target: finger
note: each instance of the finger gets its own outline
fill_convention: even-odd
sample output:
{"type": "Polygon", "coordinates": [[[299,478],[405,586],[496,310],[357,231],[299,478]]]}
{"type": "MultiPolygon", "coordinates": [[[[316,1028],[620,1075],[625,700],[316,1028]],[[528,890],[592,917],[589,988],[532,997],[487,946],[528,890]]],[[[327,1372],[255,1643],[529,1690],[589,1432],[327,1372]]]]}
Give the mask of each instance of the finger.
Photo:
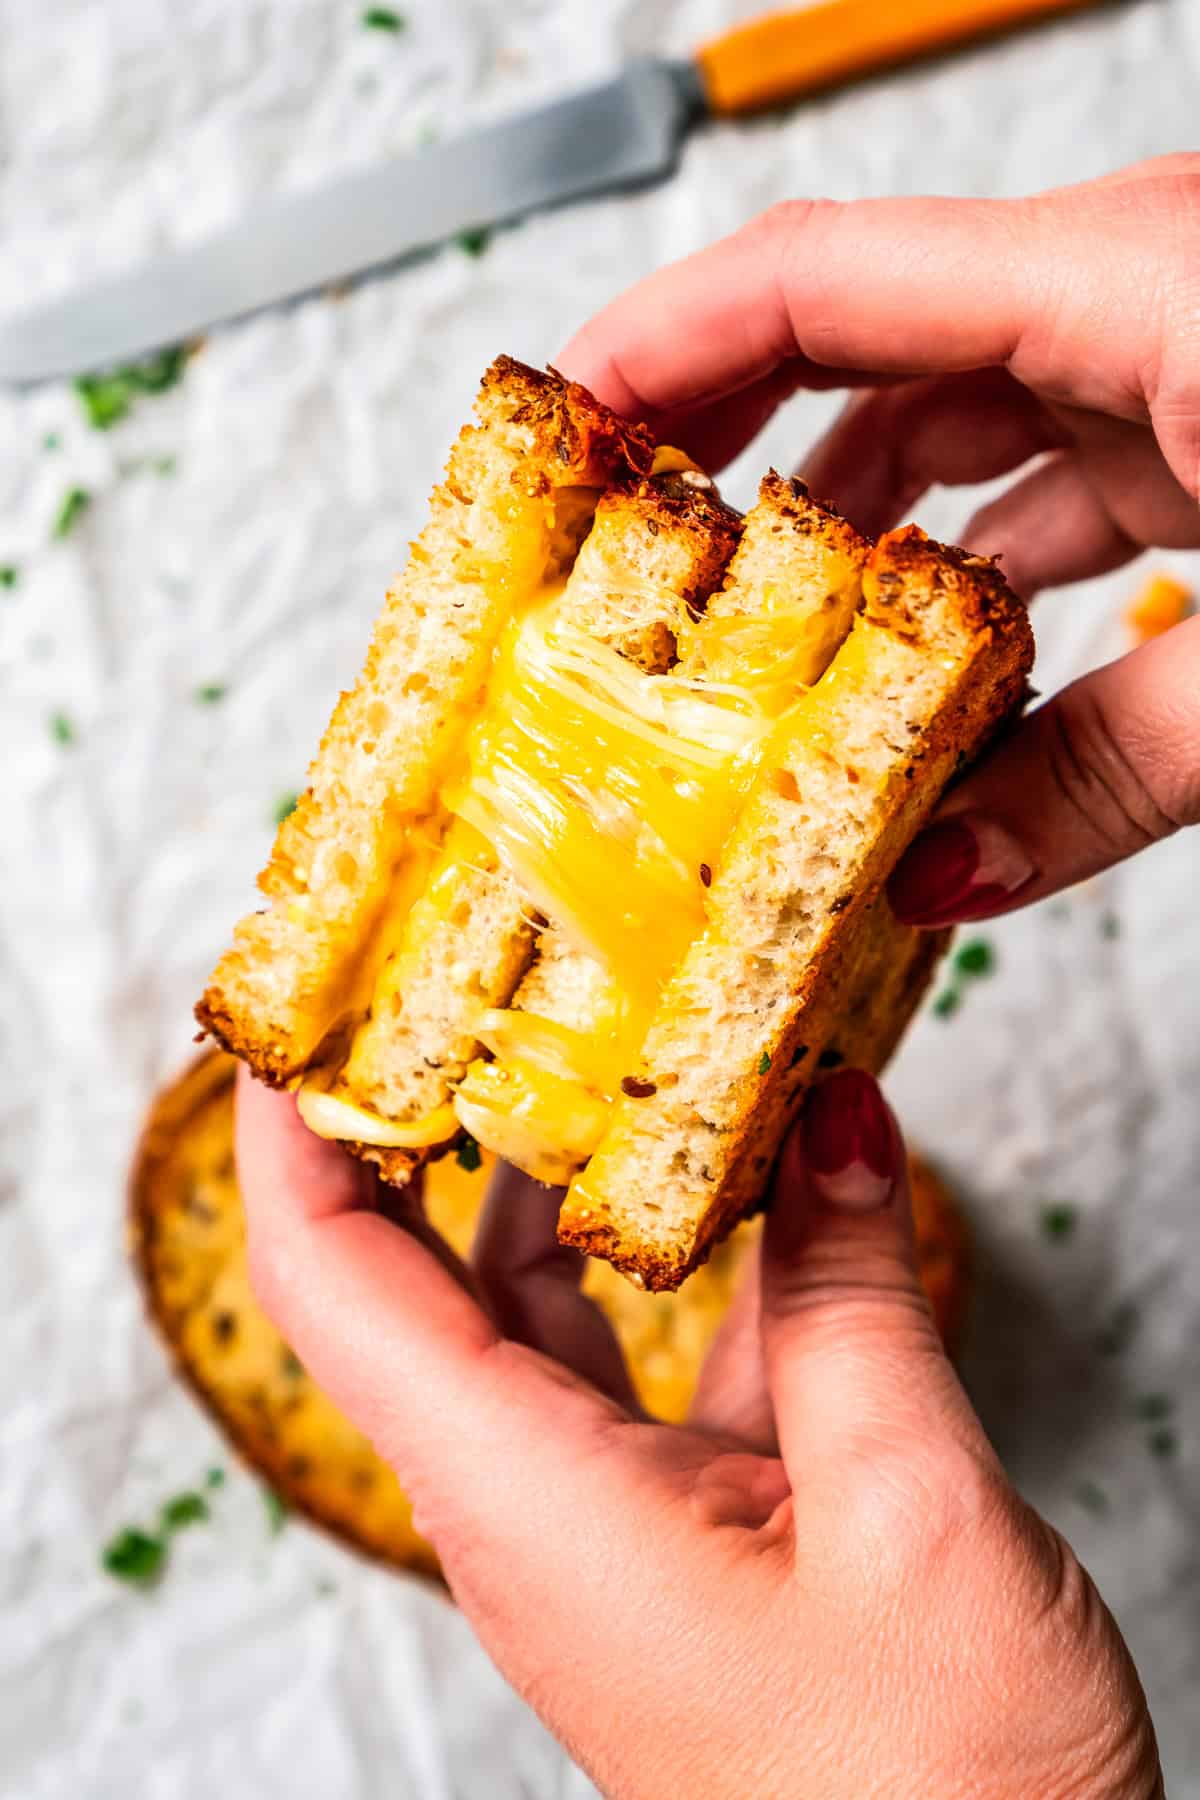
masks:
{"type": "MultiPolygon", "coordinates": [[[[1028,601],[1041,590],[1096,576],[1123,565],[1140,553],[1142,545],[1127,535],[1107,508],[1098,489],[1084,476],[1078,457],[1064,453],[1034,471],[973,517],[963,536],[964,547],[984,556],[998,556],[1009,585],[1028,601]]],[[[1158,449],[1148,437],[1154,456],[1158,449]]]]}
{"type": "Polygon", "coordinates": [[[1007,365],[1023,383],[1065,402],[1143,421],[1149,417],[1149,395],[1165,407],[1169,455],[1190,492],[1200,440],[1200,416],[1192,418],[1186,370],[1167,370],[1159,331],[1176,262],[1184,279],[1187,257],[1175,230],[1186,195],[1175,192],[1181,178],[1146,184],[1140,207],[1131,209],[1121,187],[1084,188],[1027,202],[918,198],[838,204],[796,200],[775,208],[731,237],[646,279],[603,311],[578,334],[559,361],[623,413],[667,418],[745,388],[790,361],[802,382],[833,371],[912,377],[1007,365]]]}
{"type": "Polygon", "coordinates": [[[340,1145],[311,1133],[300,1119],[293,1096],[274,1091],[255,1080],[244,1066],[238,1066],[235,1147],[240,1185],[252,1186],[258,1199],[253,1220],[247,1219],[252,1261],[260,1243],[269,1247],[285,1242],[299,1219],[319,1219],[349,1212],[372,1212],[396,1225],[403,1225],[451,1275],[486,1306],[486,1299],[472,1272],[425,1218],[423,1174],[419,1171],[403,1189],[380,1181],[374,1168],[350,1156],[340,1145]]]}
{"type": "Polygon", "coordinates": [[[812,1089],[780,1161],[764,1242],[762,1321],[764,1355],[784,1463],[794,1485],[815,1480],[818,1468],[844,1486],[849,1465],[862,1456],[881,1466],[892,1453],[908,1459],[916,1446],[954,1441],[987,1459],[983,1436],[944,1353],[917,1271],[905,1154],[898,1129],[873,1079],[862,1070],[840,1070],[812,1089]]]}
{"type": "Polygon", "coordinates": [[[887,886],[893,911],[906,923],[933,925],[989,916],[1043,897],[1107,868],[1200,817],[1200,619],[1193,619],[1076,682],[1029,716],[949,797],[939,817],[910,845],[887,886]]]}
{"type": "Polygon", "coordinates": [[[978,513],[964,532],[964,545],[980,554],[1000,556],[1009,583],[1027,599],[1041,590],[1100,575],[1129,561],[1148,545],[1179,548],[1200,546],[1200,511],[1169,469],[1152,434],[1122,421],[1089,418],[1078,421],[1076,450],[1053,457],[978,513]]]}
{"type": "Polygon", "coordinates": [[[476,1235],[472,1262],[505,1334],[560,1361],[634,1413],[639,1410],[633,1386],[614,1332],[601,1308],[579,1288],[588,1259],[556,1240],[556,1227],[563,1191],[536,1182],[502,1163],[493,1177],[476,1235]]]}
{"type": "Polygon", "coordinates": [[[862,531],[875,537],[901,523],[931,487],[987,481],[1066,441],[1065,433],[1032,393],[1003,369],[991,369],[872,390],[851,400],[832,428],[805,459],[799,471],[813,492],[832,501],[862,531]]]}
{"type": "Polygon", "coordinates": [[[778,1452],[773,1411],[767,1388],[761,1341],[761,1247],[756,1245],[742,1272],[739,1286],[704,1362],[689,1413],[689,1424],[717,1436],[732,1436],[762,1454],[772,1455],[778,1452]]]}

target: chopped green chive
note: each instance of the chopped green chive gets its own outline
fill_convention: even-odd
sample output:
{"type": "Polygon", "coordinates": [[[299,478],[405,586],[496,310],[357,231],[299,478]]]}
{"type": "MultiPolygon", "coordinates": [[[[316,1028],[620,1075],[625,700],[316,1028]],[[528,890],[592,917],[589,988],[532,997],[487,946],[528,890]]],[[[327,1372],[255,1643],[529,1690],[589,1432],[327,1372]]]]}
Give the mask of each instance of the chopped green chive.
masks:
{"type": "Polygon", "coordinates": [[[186,1491],[175,1496],[164,1504],[160,1517],[162,1531],[169,1533],[182,1529],[192,1524],[207,1520],[210,1515],[209,1505],[203,1495],[196,1491],[186,1491]]]}
{"type": "Polygon", "coordinates": [[[69,535],[91,503],[91,495],[88,490],[78,487],[73,487],[67,492],[62,501],[53,526],[52,534],[55,539],[64,539],[69,535]]]}
{"type": "Polygon", "coordinates": [[[152,459],[150,465],[152,471],[160,476],[167,477],[174,475],[177,469],[177,458],[172,454],[165,454],[152,459]]]}
{"type": "Polygon", "coordinates": [[[1110,911],[1103,914],[1100,921],[1100,936],[1108,942],[1116,939],[1121,935],[1121,925],[1118,916],[1110,911]]]}
{"type": "Polygon", "coordinates": [[[86,374],[75,379],[74,388],[89,424],[96,430],[108,430],[127,416],[136,394],[158,394],[175,385],[181,378],[186,360],[186,349],[181,345],[167,348],[138,363],[123,366],[103,374],[86,374]]]}
{"type": "Polygon", "coordinates": [[[289,792],[281,796],[275,806],[273,816],[276,825],[280,825],[295,811],[299,798],[298,792],[289,792]]]}
{"type": "Polygon", "coordinates": [[[205,1487],[210,1490],[215,1490],[220,1488],[224,1485],[226,1478],[224,1469],[218,1466],[213,1466],[206,1473],[204,1480],[205,1487]]]}
{"type": "Polygon", "coordinates": [[[0,588],[12,589],[19,583],[20,572],[17,566],[12,564],[0,564],[0,588]]]}
{"type": "Polygon", "coordinates": [[[262,1490],[263,1501],[267,1516],[269,1530],[272,1536],[280,1534],[287,1522],[288,1510],[285,1502],[273,1489],[265,1487],[262,1490]]]}
{"type": "Polygon", "coordinates": [[[456,1160],[461,1167],[468,1172],[475,1172],[481,1167],[482,1159],[480,1147],[476,1140],[470,1135],[464,1135],[458,1147],[456,1154],[456,1160]]]}
{"type": "Polygon", "coordinates": [[[75,380],[74,388],[88,422],[96,430],[108,430],[127,415],[132,401],[132,392],[130,384],[123,373],[116,372],[106,375],[82,375],[75,380]]]}
{"type": "Polygon", "coordinates": [[[959,1009],[962,997],[960,989],[956,986],[949,986],[941,991],[935,998],[932,1005],[932,1010],[935,1017],[942,1019],[947,1019],[953,1016],[959,1009]]]}
{"type": "Polygon", "coordinates": [[[300,1360],[290,1348],[285,1348],[282,1353],[281,1360],[281,1367],[284,1374],[291,1379],[298,1379],[304,1375],[304,1367],[300,1360]]]}
{"type": "Polygon", "coordinates": [[[72,721],[66,713],[60,711],[52,715],[50,722],[50,732],[55,742],[64,746],[73,744],[76,740],[76,732],[72,721]]]}
{"type": "Polygon", "coordinates": [[[1174,1430],[1166,1425],[1158,1427],[1149,1433],[1147,1439],[1147,1446],[1154,1456],[1165,1459],[1174,1455],[1178,1447],[1178,1439],[1174,1430]]]}
{"type": "Polygon", "coordinates": [[[365,28],[396,33],[403,31],[407,24],[405,17],[392,9],[383,7],[369,7],[362,14],[362,23],[365,28]]]}
{"type": "Polygon", "coordinates": [[[102,1567],[115,1577],[138,1586],[148,1587],[158,1579],[164,1569],[167,1553],[167,1544],[164,1538],[146,1533],[136,1528],[126,1528],[114,1536],[102,1553],[102,1567]]]}
{"type": "Polygon", "coordinates": [[[972,977],[981,977],[989,975],[993,972],[996,960],[993,946],[987,939],[977,938],[968,941],[957,950],[952,963],[958,973],[972,977]]]}
{"type": "Polygon", "coordinates": [[[51,431],[46,434],[42,441],[42,446],[45,451],[50,452],[57,451],[61,446],[61,437],[57,432],[51,431]]]}
{"type": "Polygon", "coordinates": [[[1078,1221],[1077,1207],[1069,1203],[1051,1203],[1041,1207],[1040,1220],[1043,1235],[1053,1241],[1061,1241],[1073,1235],[1078,1221]]]}
{"type": "Polygon", "coordinates": [[[145,393],[161,393],[176,385],[182,378],[187,358],[186,346],[180,344],[165,348],[138,363],[123,367],[118,373],[132,389],[145,393]]]}
{"type": "Polygon", "coordinates": [[[772,1061],[771,1056],[765,1050],[760,1057],[758,1065],[758,1072],[760,1076],[764,1075],[770,1070],[772,1061]]]}
{"type": "Polygon", "coordinates": [[[464,253],[473,258],[479,258],[488,247],[492,234],[490,228],[480,227],[461,231],[457,234],[454,241],[464,253]]]}
{"type": "Polygon", "coordinates": [[[215,705],[226,697],[227,687],[224,683],[214,683],[201,684],[195,691],[194,698],[198,704],[207,705],[215,705]]]}
{"type": "Polygon", "coordinates": [[[1073,1496],[1077,1503],[1087,1511],[1095,1516],[1104,1516],[1110,1509],[1110,1503],[1107,1494],[1097,1483],[1091,1480],[1084,1480],[1076,1485],[1073,1496]]]}
{"type": "Polygon", "coordinates": [[[1159,1391],[1141,1396],[1134,1404],[1134,1416],[1143,1421],[1151,1423],[1159,1423],[1168,1418],[1173,1410],[1173,1399],[1168,1395],[1159,1391]]]}

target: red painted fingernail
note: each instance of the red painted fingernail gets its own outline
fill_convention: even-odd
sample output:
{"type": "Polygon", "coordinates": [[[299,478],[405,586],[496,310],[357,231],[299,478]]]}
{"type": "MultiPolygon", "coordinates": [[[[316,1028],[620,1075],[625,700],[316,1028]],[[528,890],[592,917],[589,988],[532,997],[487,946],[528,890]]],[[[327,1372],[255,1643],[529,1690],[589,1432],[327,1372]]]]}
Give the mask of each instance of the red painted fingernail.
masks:
{"type": "Polygon", "coordinates": [[[1000,826],[977,815],[959,814],[931,825],[916,838],[900,860],[886,887],[893,914],[903,923],[930,927],[985,916],[1005,903],[1032,878],[1035,868],[1021,845],[1000,826]]]}
{"type": "Polygon", "coordinates": [[[877,1083],[864,1071],[850,1068],[836,1072],[810,1090],[802,1113],[801,1128],[803,1150],[814,1186],[825,1203],[841,1210],[864,1212],[880,1209],[891,1198],[896,1176],[894,1141],[889,1113],[877,1083]]]}

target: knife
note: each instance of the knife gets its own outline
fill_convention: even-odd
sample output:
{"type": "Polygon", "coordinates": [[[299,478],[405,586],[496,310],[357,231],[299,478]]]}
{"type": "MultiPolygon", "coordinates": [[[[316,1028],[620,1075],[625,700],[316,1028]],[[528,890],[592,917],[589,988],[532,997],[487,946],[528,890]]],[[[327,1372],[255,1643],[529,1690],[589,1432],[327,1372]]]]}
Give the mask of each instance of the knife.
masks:
{"type": "Polygon", "coordinates": [[[1098,0],[821,0],[818,4],[753,19],[704,45],[690,62],[643,61],[602,85],[424,152],[263,206],[210,240],[0,321],[0,381],[19,384],[103,367],[194,336],[210,326],[363,274],[453,237],[584,196],[651,183],[673,172],[687,131],[705,117],[743,115],[1043,16],[1077,10],[1098,0]]]}

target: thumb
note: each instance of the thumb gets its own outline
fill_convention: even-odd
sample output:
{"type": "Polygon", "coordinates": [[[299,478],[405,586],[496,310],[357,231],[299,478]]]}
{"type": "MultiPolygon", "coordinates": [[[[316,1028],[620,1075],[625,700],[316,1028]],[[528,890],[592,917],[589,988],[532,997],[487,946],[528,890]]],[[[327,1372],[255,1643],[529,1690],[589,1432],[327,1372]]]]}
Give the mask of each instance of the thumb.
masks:
{"type": "Polygon", "coordinates": [[[822,1464],[840,1487],[850,1461],[862,1455],[875,1465],[892,1454],[907,1459],[952,1442],[991,1467],[994,1457],[948,1360],[918,1275],[905,1151],[896,1122],[875,1080],[863,1070],[843,1068],[812,1089],[779,1161],[763,1247],[762,1300],[763,1352],[783,1459],[794,1489],[810,1485],[822,1464]]]}
{"type": "Polygon", "coordinates": [[[893,911],[906,923],[928,926],[981,918],[1033,901],[1105,869],[1187,824],[1200,823],[1200,619],[1192,619],[1107,666],[1079,679],[1023,721],[949,797],[940,817],[912,842],[887,886],[893,911]]]}

